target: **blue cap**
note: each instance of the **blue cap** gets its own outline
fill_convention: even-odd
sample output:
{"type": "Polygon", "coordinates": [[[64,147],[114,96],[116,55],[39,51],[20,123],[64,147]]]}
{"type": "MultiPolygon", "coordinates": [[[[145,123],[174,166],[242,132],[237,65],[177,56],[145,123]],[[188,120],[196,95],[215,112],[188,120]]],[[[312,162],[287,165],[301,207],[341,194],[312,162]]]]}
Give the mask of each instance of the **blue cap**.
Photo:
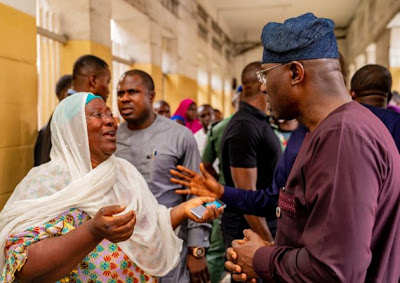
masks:
{"type": "Polygon", "coordinates": [[[298,17],[287,19],[283,24],[274,22],[269,23],[264,26],[261,36],[261,40],[264,47],[262,63],[284,63],[297,60],[303,60],[329,58],[339,58],[337,43],[334,33],[334,22],[329,19],[315,17],[312,13],[307,13],[298,17]]]}

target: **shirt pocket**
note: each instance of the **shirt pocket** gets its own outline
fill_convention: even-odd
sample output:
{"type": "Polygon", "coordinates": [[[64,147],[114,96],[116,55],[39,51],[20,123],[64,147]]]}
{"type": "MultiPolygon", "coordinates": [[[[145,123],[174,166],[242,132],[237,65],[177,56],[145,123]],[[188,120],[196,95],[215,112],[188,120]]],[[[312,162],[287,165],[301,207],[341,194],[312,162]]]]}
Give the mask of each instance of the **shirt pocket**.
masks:
{"type": "Polygon", "coordinates": [[[140,171],[145,178],[148,183],[154,184],[154,182],[161,184],[165,184],[167,188],[172,184],[169,180],[171,176],[169,172],[172,168],[173,170],[177,164],[177,157],[167,151],[152,150],[154,151],[145,152],[143,157],[140,163],[140,171]]]}
{"type": "Polygon", "coordinates": [[[298,231],[298,219],[296,199],[295,196],[287,192],[285,188],[281,188],[279,195],[278,206],[276,210],[276,214],[278,219],[278,229],[276,237],[276,245],[286,245],[297,246],[297,242],[299,234],[298,231]]]}

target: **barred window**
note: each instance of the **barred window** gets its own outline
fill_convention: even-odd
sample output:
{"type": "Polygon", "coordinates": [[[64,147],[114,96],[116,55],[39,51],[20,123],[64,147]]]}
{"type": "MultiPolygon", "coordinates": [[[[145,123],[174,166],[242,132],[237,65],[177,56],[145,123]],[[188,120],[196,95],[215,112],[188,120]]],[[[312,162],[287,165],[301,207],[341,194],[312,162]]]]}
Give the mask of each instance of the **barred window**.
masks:
{"type": "Polygon", "coordinates": [[[55,92],[55,87],[57,82],[61,75],[60,72],[60,49],[62,44],[67,40],[66,36],[60,34],[60,20],[59,15],[44,9],[37,1],[37,15],[36,19],[37,29],[37,57],[38,79],[38,129],[42,128],[48,121],[54,109],[58,103],[58,99],[55,92]]]}

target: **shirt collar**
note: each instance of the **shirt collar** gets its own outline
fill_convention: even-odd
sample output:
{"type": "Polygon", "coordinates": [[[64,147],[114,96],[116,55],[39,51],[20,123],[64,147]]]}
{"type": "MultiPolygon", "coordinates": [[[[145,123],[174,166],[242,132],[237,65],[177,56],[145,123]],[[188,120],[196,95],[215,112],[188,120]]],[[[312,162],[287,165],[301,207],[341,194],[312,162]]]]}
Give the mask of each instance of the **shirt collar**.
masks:
{"type": "Polygon", "coordinates": [[[239,108],[244,111],[250,113],[255,116],[262,119],[267,119],[268,117],[266,113],[251,105],[247,103],[242,101],[241,103],[240,101],[240,106],[239,108]]]}

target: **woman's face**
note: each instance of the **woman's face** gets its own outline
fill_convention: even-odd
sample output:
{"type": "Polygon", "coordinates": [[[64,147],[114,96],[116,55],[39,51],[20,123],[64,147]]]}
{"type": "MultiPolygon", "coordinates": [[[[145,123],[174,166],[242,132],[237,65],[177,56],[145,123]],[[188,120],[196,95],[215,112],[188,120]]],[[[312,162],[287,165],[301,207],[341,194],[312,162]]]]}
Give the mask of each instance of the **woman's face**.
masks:
{"type": "Polygon", "coordinates": [[[108,159],[116,150],[116,137],[117,125],[110,109],[102,99],[95,98],[86,105],[85,110],[87,126],[89,145],[90,154],[92,166],[94,168],[102,162],[108,159]]]}
{"type": "Polygon", "coordinates": [[[186,118],[188,121],[192,121],[196,119],[197,117],[197,108],[195,103],[192,103],[189,107],[186,112],[186,118]]]}

